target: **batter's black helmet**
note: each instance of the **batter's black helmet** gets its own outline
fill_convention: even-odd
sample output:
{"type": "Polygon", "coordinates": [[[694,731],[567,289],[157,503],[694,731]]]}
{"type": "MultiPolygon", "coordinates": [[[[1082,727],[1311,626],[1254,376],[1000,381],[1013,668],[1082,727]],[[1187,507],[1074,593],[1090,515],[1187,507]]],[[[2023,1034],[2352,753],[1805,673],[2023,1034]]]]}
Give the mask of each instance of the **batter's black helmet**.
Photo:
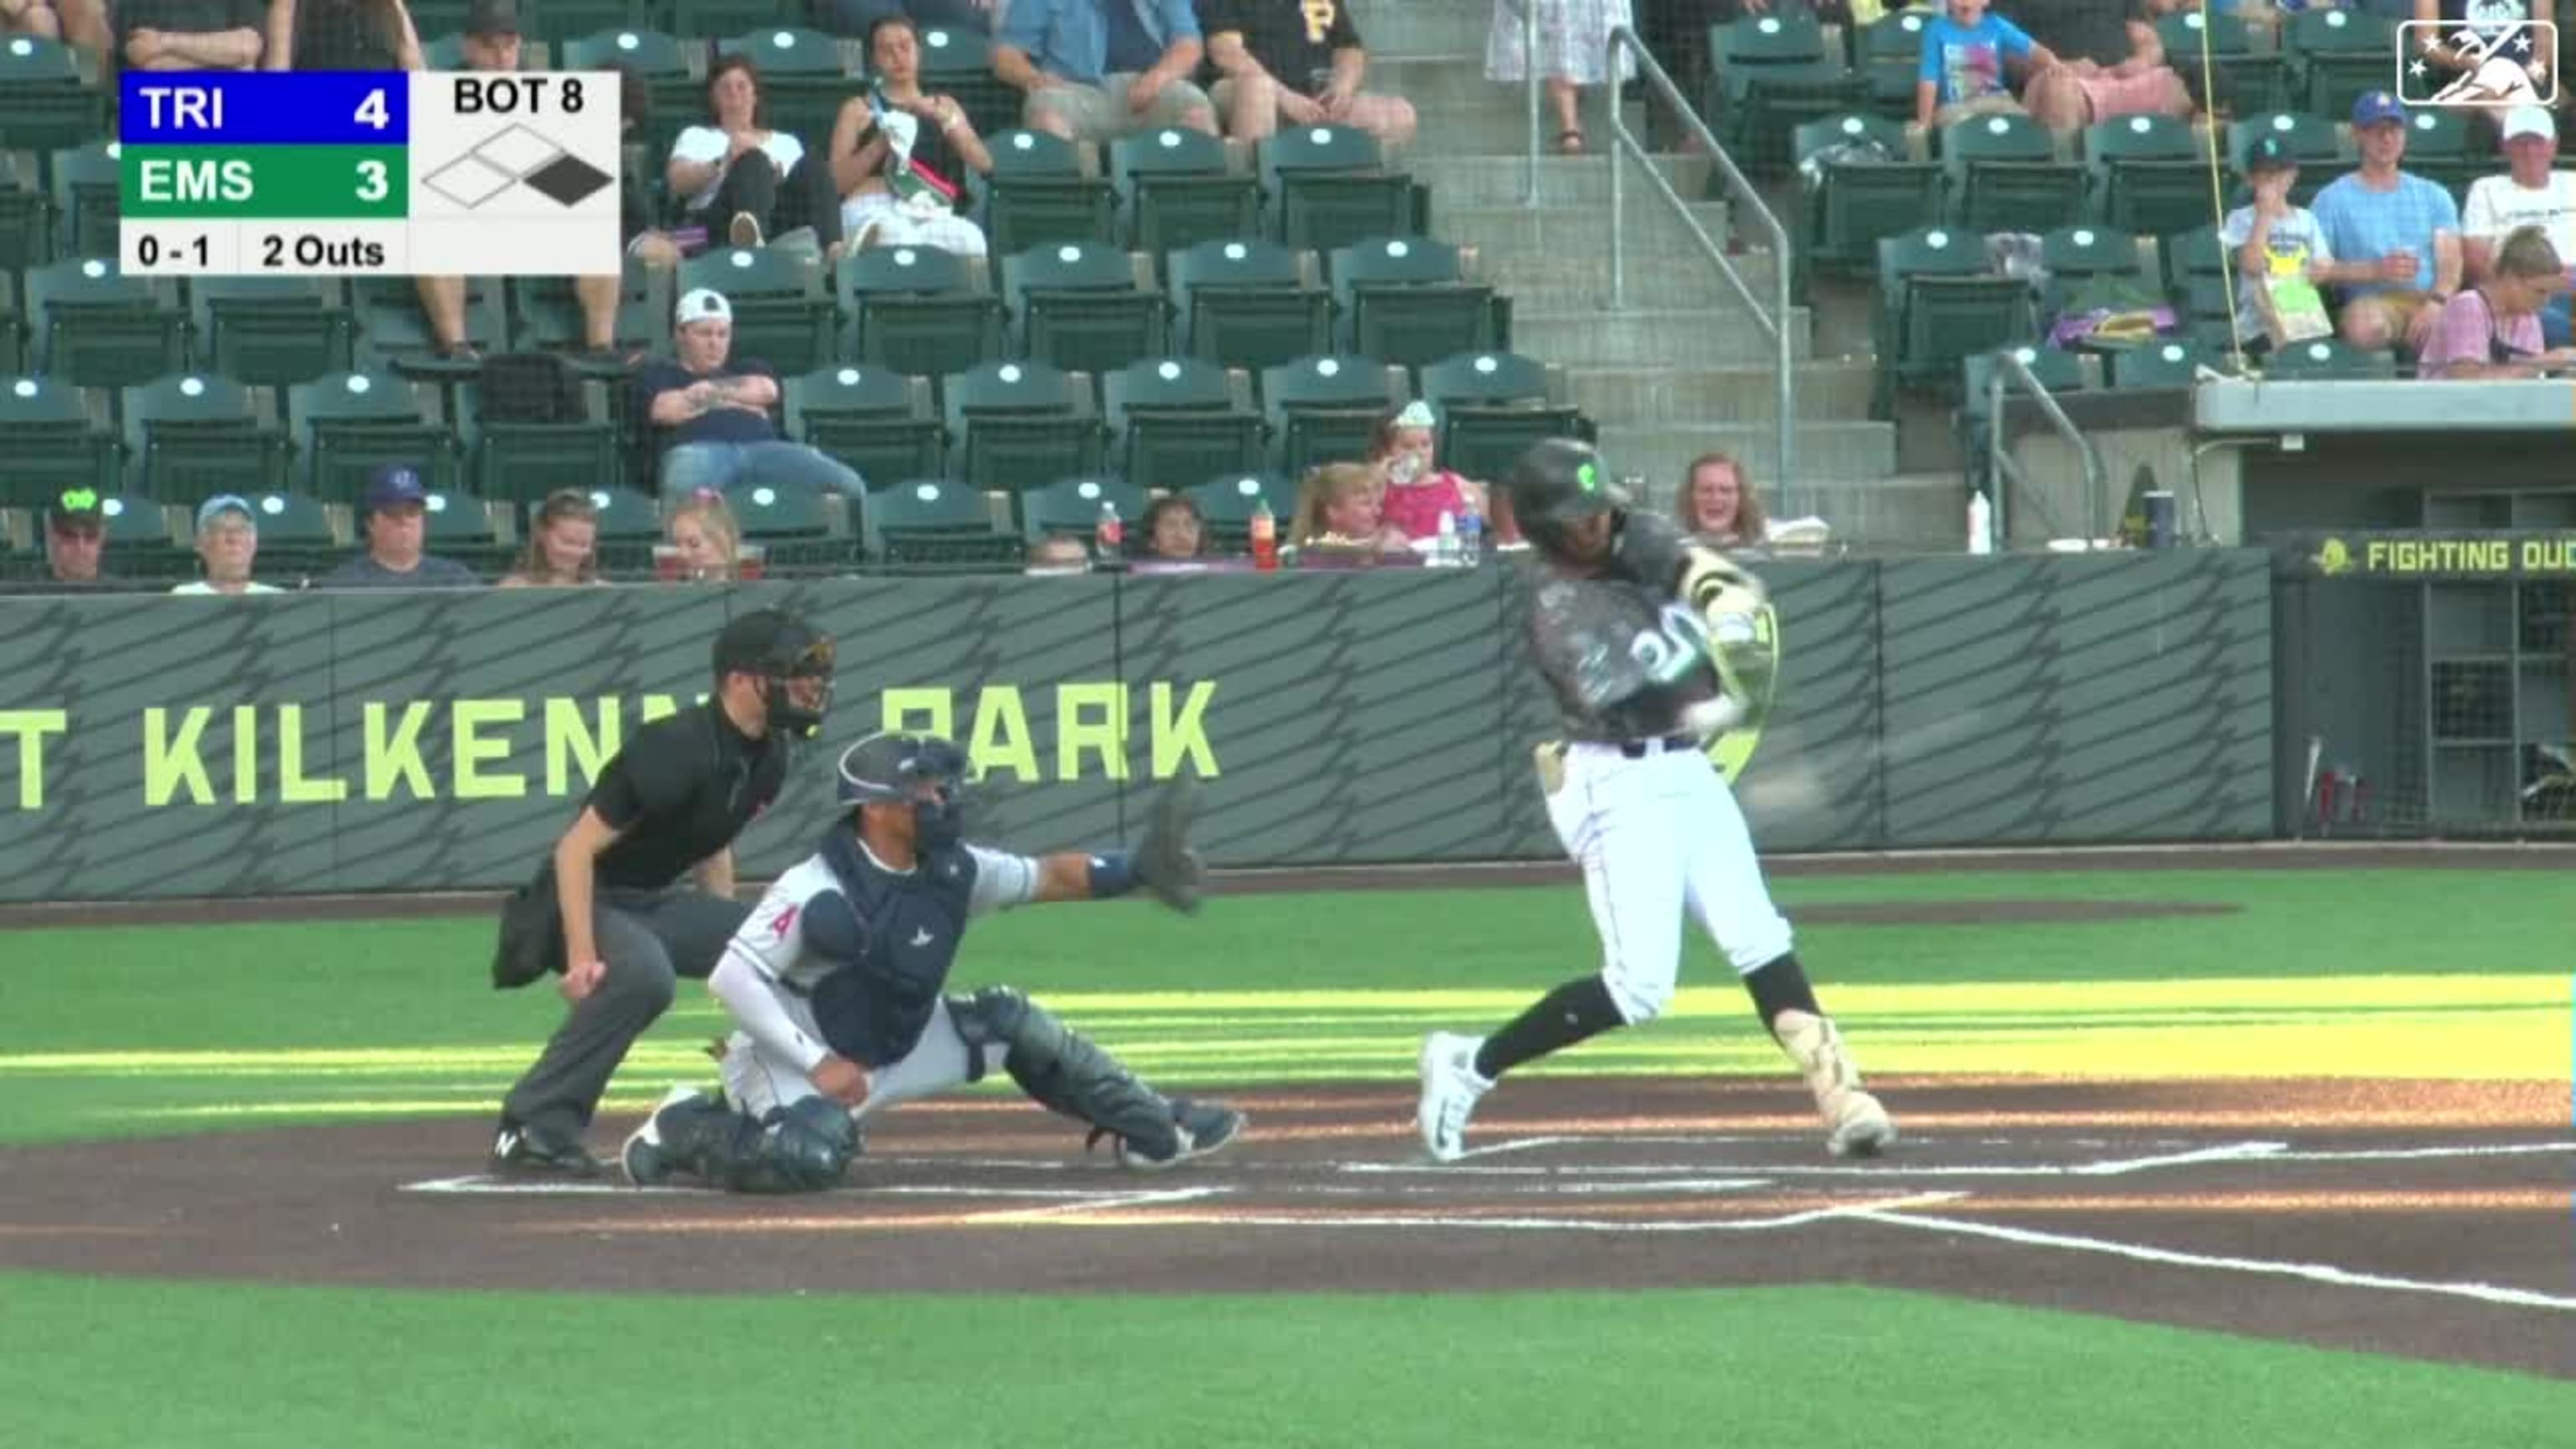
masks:
{"type": "Polygon", "coordinates": [[[1625,489],[1613,479],[1591,445],[1574,439],[1548,439],[1532,445],[1513,463],[1504,480],[1516,524],[1535,544],[1554,553],[1562,553],[1566,526],[1588,516],[1619,512],[1632,505],[1625,489]]]}
{"type": "Polygon", "coordinates": [[[719,683],[729,674],[748,674],[768,682],[767,716],[770,727],[809,739],[818,732],[831,699],[836,652],[833,640],[782,609],[768,608],[745,613],[729,622],[714,642],[712,664],[719,683]],[[789,682],[804,681],[808,703],[799,703],[789,682]]]}

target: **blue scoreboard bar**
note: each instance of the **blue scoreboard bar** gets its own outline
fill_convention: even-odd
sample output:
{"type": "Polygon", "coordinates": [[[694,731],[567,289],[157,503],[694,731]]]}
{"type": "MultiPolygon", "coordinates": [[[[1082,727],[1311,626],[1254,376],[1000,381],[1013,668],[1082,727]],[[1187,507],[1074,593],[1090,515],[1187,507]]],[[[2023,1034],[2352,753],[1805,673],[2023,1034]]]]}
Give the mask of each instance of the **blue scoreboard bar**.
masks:
{"type": "Polygon", "coordinates": [[[128,72],[120,74],[119,140],[127,145],[408,145],[410,137],[410,76],[401,72],[128,72]]]}

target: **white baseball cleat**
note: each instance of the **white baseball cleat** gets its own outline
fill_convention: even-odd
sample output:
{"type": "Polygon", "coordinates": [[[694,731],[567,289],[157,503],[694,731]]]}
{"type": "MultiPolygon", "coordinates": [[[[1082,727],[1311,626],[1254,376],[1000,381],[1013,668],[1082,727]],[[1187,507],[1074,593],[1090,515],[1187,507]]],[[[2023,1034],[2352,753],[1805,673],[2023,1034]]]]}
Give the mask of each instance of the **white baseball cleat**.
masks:
{"type": "Polygon", "coordinates": [[[1853,1089],[1843,1100],[1838,1116],[1832,1123],[1827,1143],[1829,1154],[1839,1157],[1874,1157],[1897,1140],[1897,1128],[1881,1103],[1870,1093],[1853,1089]]]}
{"type": "Polygon", "coordinates": [[[1433,1160],[1448,1163],[1464,1154],[1463,1134],[1476,1102],[1494,1085],[1475,1070],[1474,1058],[1484,1039],[1435,1031],[1426,1037],[1420,1057],[1421,1090],[1416,1121],[1424,1144],[1433,1160]]]}
{"type": "Polygon", "coordinates": [[[1896,1127],[1881,1103],[1865,1090],[1835,1025],[1825,1017],[1798,1011],[1784,1011],[1775,1020],[1774,1029],[1779,1042],[1806,1079],[1828,1132],[1827,1147],[1832,1156],[1874,1157],[1897,1139],[1896,1127]]]}

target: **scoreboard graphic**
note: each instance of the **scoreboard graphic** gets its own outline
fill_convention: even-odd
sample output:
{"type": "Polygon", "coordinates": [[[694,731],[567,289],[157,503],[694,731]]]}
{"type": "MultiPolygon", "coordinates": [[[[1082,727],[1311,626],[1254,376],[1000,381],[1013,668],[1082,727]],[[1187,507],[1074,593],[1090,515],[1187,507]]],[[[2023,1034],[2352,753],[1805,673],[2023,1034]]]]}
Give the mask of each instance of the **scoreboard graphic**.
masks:
{"type": "Polygon", "coordinates": [[[621,143],[618,78],[614,73],[128,72],[120,76],[121,264],[126,275],[347,275],[560,276],[616,273],[623,263],[618,177],[621,143]]]}

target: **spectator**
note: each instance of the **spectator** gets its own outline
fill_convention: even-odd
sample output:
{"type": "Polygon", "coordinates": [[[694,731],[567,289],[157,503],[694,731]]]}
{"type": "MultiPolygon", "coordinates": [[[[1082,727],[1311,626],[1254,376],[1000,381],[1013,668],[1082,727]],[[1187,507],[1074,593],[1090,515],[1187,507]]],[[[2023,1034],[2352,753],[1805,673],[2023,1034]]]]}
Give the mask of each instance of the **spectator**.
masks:
{"type": "Polygon", "coordinates": [[[2424,377],[2466,380],[2537,377],[2548,371],[2576,366],[2576,347],[2547,348],[2539,318],[2540,309],[2565,279],[2566,264],[2541,227],[2528,224],[2509,233],[2498,247],[2486,278],[2447,301],[2419,358],[2419,371],[2424,377]]]}
{"type": "MultiPolygon", "coordinates": [[[[515,0],[471,0],[461,49],[466,71],[480,73],[506,73],[518,70],[522,39],[515,0]]],[[[463,277],[419,275],[414,281],[430,331],[436,356],[470,361],[478,354],[466,338],[467,284],[463,277]]],[[[575,289],[595,351],[605,353],[612,346],[619,281],[611,278],[603,292],[594,278],[577,282],[575,289]]]]}
{"type": "Polygon", "coordinates": [[[405,465],[385,465],[373,471],[363,497],[366,550],[315,582],[318,588],[406,588],[473,587],[481,582],[461,563],[424,553],[427,495],[417,470],[405,465]]]}
{"type": "Polygon", "coordinates": [[[1633,62],[1623,53],[1613,77],[1608,38],[1611,29],[1632,24],[1629,0],[1497,0],[1487,38],[1484,69],[1489,80],[1517,84],[1526,82],[1531,58],[1526,56],[1525,5],[1537,7],[1539,54],[1536,61],[1557,127],[1553,144],[1561,154],[1582,154],[1586,143],[1579,112],[1579,88],[1612,85],[1623,83],[1634,76],[1633,62]]]}
{"type": "Polygon", "coordinates": [[[854,250],[877,245],[922,245],[980,258],[989,250],[982,229],[959,213],[969,176],[989,175],[994,162],[961,105],[951,96],[925,94],[920,87],[918,33],[912,21],[899,15],[880,20],[867,38],[874,80],[870,92],[843,102],[829,149],[832,178],[841,196],[840,228],[854,250]]]}
{"type": "Polygon", "coordinates": [[[225,494],[208,498],[196,511],[195,546],[203,571],[203,578],[174,586],[172,594],[190,596],[275,594],[281,590],[251,578],[257,547],[257,527],[250,504],[238,495],[225,494]]]}
{"type": "Polygon", "coordinates": [[[267,0],[263,68],[278,71],[417,71],[425,68],[414,23],[403,0],[267,0]]]}
{"type": "MultiPolygon", "coordinates": [[[[2289,200],[2296,184],[2298,161],[2294,149],[2281,136],[2265,135],[2249,149],[2246,166],[2253,202],[2230,212],[2221,226],[2218,241],[2234,254],[2240,274],[2251,284],[2267,284],[2272,277],[2301,276],[2320,285],[2344,274],[2314,212],[2289,200]]],[[[2240,289],[2236,314],[2236,340],[2249,351],[2265,350],[2271,341],[2262,307],[2240,289]]],[[[2365,266],[2348,270],[2355,280],[2367,280],[2374,269],[2365,266]]]]}
{"type": "Polygon", "coordinates": [[[988,36],[993,28],[993,13],[1002,0],[811,0],[816,25],[834,35],[857,38],[868,37],[879,20],[904,15],[920,27],[965,31],[988,36]]]}
{"type": "Polygon", "coordinates": [[[1384,419],[1376,430],[1369,461],[1379,480],[1379,509],[1381,520],[1413,543],[1426,545],[1437,537],[1439,518],[1444,512],[1459,519],[1472,507],[1481,517],[1487,509],[1486,488],[1438,466],[1434,457],[1436,420],[1430,406],[1418,400],[1384,419]]]}
{"type": "Polygon", "coordinates": [[[1188,496],[1175,493],[1156,498],[1144,511],[1141,522],[1147,559],[1168,561],[1186,561],[1201,558],[1204,548],[1204,523],[1198,507],[1188,496]]]}
{"type": "Polygon", "coordinates": [[[2350,344],[2374,352],[2402,342],[2409,351],[2420,352],[2441,309],[2459,289],[2462,272],[2459,211],[2446,188],[2400,169],[2407,142],[2406,111],[2387,91],[2369,91],[2355,99],[2351,124],[2362,161],[2359,169],[2328,184],[2317,196],[2313,211],[2336,262],[2332,279],[2346,288],[2339,329],[2350,344]]]}
{"type": "Polygon", "coordinates": [[[581,586],[604,583],[598,574],[596,554],[597,509],[588,493],[575,487],[550,492],[533,515],[529,541],[513,571],[498,581],[501,587],[581,586]]]}
{"type": "Polygon", "coordinates": [[[42,588],[60,591],[86,591],[105,587],[116,581],[102,572],[105,547],[105,516],[102,498],[93,488],[65,489],[47,508],[45,547],[48,571],[42,588]]]}
{"type": "Polygon", "coordinates": [[[250,70],[260,65],[265,44],[262,0],[122,0],[115,6],[115,45],[122,69],[138,71],[250,70]]]}
{"type": "Polygon", "coordinates": [[[2060,64],[2035,72],[2024,94],[2031,117],[2059,132],[2079,131],[2102,120],[2145,113],[2187,119],[2195,107],[2183,77],[2170,67],[2155,26],[2159,0],[2008,0],[2009,8],[2037,44],[2058,57],[2060,64]]]}
{"type": "Polygon", "coordinates": [[[1274,135],[1282,120],[1294,126],[1337,125],[1366,130],[1387,147],[1401,146],[1411,139],[1417,124],[1413,107],[1400,97],[1361,91],[1368,60],[1347,0],[1206,0],[1207,59],[1221,76],[1209,91],[1231,137],[1251,142],[1274,135]]]}
{"type": "Polygon", "coordinates": [[[782,440],[770,411],[780,404],[781,392],[773,370],[762,360],[731,358],[732,312],[725,296],[704,287],[683,295],[676,311],[675,360],[651,359],[638,370],[635,384],[642,411],[654,426],[668,431],[671,440],[661,462],[661,487],[665,497],[726,488],[755,479],[788,480],[857,497],[865,491],[858,475],[847,466],[806,445],[782,440]]]}
{"type": "Polygon", "coordinates": [[[666,550],[657,550],[657,564],[664,577],[693,582],[733,582],[741,573],[740,529],[720,494],[708,489],[693,493],[667,516],[665,523],[666,550]]]}
{"type": "Polygon", "coordinates": [[[1028,549],[1023,572],[1030,577],[1066,576],[1088,573],[1090,566],[1089,550],[1081,538],[1066,532],[1048,535],[1028,549]]]}
{"type": "Polygon", "coordinates": [[[62,39],[62,21],[47,0],[0,0],[0,34],[29,35],[57,41],[62,39]]]}
{"type": "Polygon", "coordinates": [[[1348,551],[1411,552],[1405,534],[1382,521],[1379,502],[1380,479],[1376,469],[1366,464],[1340,463],[1321,466],[1308,472],[1301,484],[1287,542],[1302,551],[1312,548],[1348,551]]]}
{"type": "Polygon", "coordinates": [[[665,173],[671,193],[685,196],[688,215],[707,223],[712,235],[720,226],[733,247],[756,247],[778,232],[809,226],[827,256],[838,254],[840,240],[839,213],[825,158],[809,156],[797,136],[770,129],[756,65],[746,55],[720,55],[708,69],[706,84],[708,123],[685,128],[675,140],[665,173]]]}
{"type": "Polygon", "coordinates": [[[1915,118],[1917,126],[1937,130],[1969,116],[2022,111],[2011,84],[2011,68],[2017,64],[2028,74],[2038,74],[2061,64],[2057,56],[2007,19],[1989,13],[1987,0],[1948,0],[1944,11],[1924,25],[1916,91],[1915,118]]]}
{"type": "MultiPolygon", "coordinates": [[[[2536,106],[2517,106],[2506,113],[2501,124],[2501,147],[2508,161],[2508,174],[2477,179],[2470,188],[2463,213],[2463,255],[2465,275],[2481,282],[2491,271],[2497,244],[2505,235],[2524,226],[2540,226],[2562,260],[2576,261],[2576,175],[2554,170],[2558,133],[2550,110],[2536,106]]],[[[2570,292],[2558,289],[2541,313],[2542,333],[2550,347],[2570,345],[2570,292]]]]}
{"type": "Polygon", "coordinates": [[[1216,134],[1213,103],[1192,80],[1204,56],[1200,25],[1190,0],[1010,0],[998,25],[991,53],[996,78],[1024,93],[1024,125],[1068,140],[1102,143],[1142,130],[1176,126],[1216,134]]]}
{"type": "Polygon", "coordinates": [[[1674,508],[1676,520],[1685,531],[1723,548],[1757,546],[1767,541],[1770,530],[1765,510],[1737,460],[1723,452],[1710,452],[1692,460],[1676,493],[1674,508]]]}

